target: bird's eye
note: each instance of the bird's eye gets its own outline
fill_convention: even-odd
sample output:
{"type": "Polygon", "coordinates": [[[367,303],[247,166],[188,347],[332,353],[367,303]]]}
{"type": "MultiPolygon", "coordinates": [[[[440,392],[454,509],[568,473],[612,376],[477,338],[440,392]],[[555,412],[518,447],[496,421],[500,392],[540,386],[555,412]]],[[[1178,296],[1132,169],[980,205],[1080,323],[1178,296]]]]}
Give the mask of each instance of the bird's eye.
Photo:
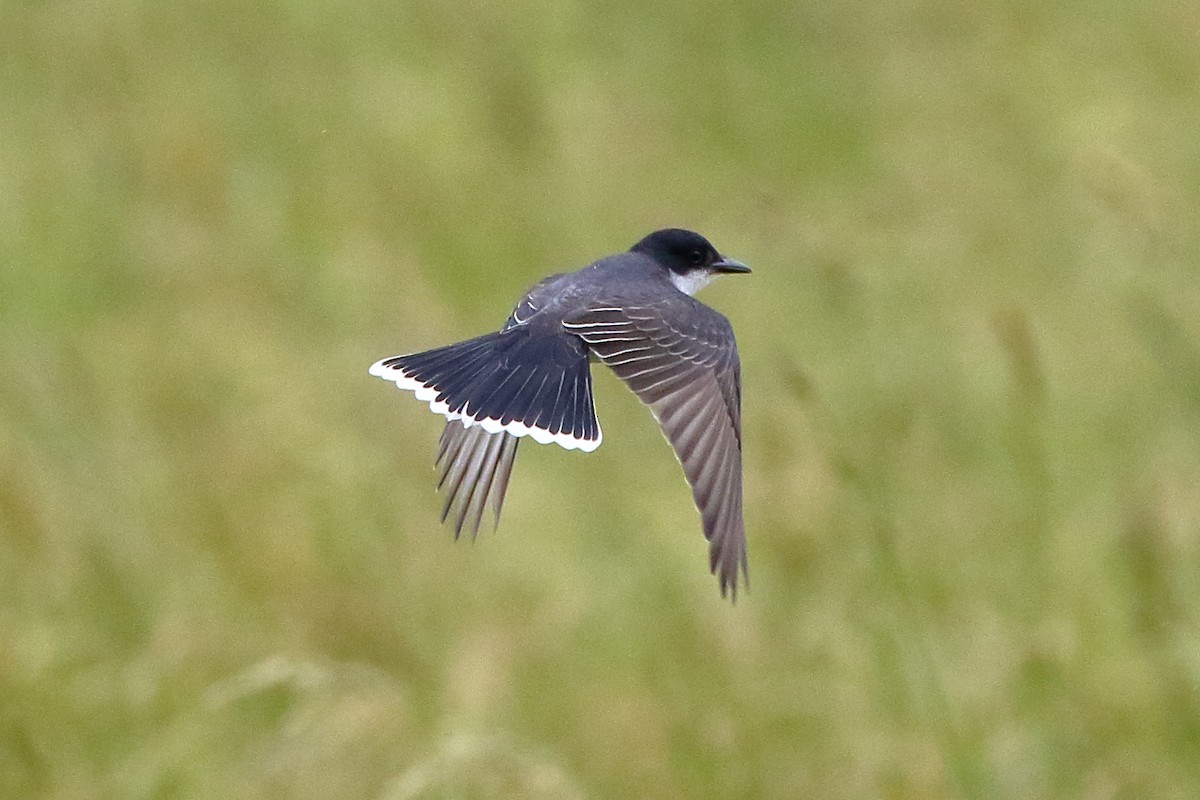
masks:
{"type": "Polygon", "coordinates": [[[688,256],[691,263],[697,265],[703,264],[705,260],[705,255],[703,251],[699,249],[695,249],[690,252],[688,256]]]}

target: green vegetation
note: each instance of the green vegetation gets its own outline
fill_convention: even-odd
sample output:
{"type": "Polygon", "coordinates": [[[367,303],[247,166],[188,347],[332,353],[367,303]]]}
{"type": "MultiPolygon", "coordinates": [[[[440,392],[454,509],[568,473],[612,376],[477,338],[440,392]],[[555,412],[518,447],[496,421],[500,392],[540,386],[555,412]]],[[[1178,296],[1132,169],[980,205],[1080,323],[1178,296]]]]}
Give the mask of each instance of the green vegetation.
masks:
{"type": "Polygon", "coordinates": [[[1175,2],[615,3],[610,4],[59,1],[0,4],[0,735],[0,797],[25,798],[944,798],[1195,798],[1200,779],[1200,21],[1192,4],[1175,2]],[[605,446],[588,456],[524,444],[499,532],[456,544],[438,523],[432,457],[441,423],[418,403],[365,373],[372,360],[496,328],[522,290],[548,272],[575,267],[664,225],[695,227],[756,272],[711,286],[703,298],[733,319],[743,353],[750,592],[734,606],[720,600],[682,475],[649,416],[611,376],[596,372],[605,446]]]}

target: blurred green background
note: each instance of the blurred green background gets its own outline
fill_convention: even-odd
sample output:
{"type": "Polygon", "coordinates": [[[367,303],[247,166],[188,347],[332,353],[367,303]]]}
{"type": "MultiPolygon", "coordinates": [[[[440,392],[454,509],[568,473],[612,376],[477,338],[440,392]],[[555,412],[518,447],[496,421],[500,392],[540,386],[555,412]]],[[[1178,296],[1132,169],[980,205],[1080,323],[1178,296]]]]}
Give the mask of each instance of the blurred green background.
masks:
{"type": "Polygon", "coordinates": [[[0,797],[22,798],[1081,798],[1196,798],[1200,781],[1200,7],[1191,2],[744,2],[740,3],[174,2],[62,0],[0,3],[0,797]],[[716,283],[702,297],[733,320],[744,360],[746,501],[752,587],[734,606],[720,600],[683,476],[647,412],[602,367],[595,370],[605,445],[590,456],[524,445],[499,532],[456,544],[438,522],[432,458],[441,423],[419,403],[365,373],[376,358],[455,341],[498,327],[522,291],[545,274],[579,266],[665,225],[695,227],[756,273],[716,283]]]}

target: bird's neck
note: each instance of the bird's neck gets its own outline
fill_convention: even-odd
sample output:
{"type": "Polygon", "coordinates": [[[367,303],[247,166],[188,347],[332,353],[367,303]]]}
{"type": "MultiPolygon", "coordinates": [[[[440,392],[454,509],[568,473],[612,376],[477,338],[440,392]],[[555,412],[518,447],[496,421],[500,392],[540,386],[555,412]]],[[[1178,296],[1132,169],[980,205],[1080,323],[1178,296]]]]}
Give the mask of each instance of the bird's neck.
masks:
{"type": "Polygon", "coordinates": [[[705,271],[694,271],[682,275],[674,272],[669,273],[670,280],[678,290],[690,296],[692,296],[707,285],[714,277],[713,273],[705,271]]]}

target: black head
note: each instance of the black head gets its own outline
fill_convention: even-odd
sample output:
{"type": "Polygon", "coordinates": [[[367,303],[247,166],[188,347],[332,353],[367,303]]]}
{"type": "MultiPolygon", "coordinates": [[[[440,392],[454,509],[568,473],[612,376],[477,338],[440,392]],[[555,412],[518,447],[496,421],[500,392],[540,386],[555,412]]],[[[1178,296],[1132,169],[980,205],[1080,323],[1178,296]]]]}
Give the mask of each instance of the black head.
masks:
{"type": "Polygon", "coordinates": [[[671,228],[656,231],[648,235],[632,247],[631,251],[645,254],[676,275],[685,275],[691,273],[749,273],[749,268],[737,261],[723,257],[706,238],[699,234],[685,229],[671,228]]]}

